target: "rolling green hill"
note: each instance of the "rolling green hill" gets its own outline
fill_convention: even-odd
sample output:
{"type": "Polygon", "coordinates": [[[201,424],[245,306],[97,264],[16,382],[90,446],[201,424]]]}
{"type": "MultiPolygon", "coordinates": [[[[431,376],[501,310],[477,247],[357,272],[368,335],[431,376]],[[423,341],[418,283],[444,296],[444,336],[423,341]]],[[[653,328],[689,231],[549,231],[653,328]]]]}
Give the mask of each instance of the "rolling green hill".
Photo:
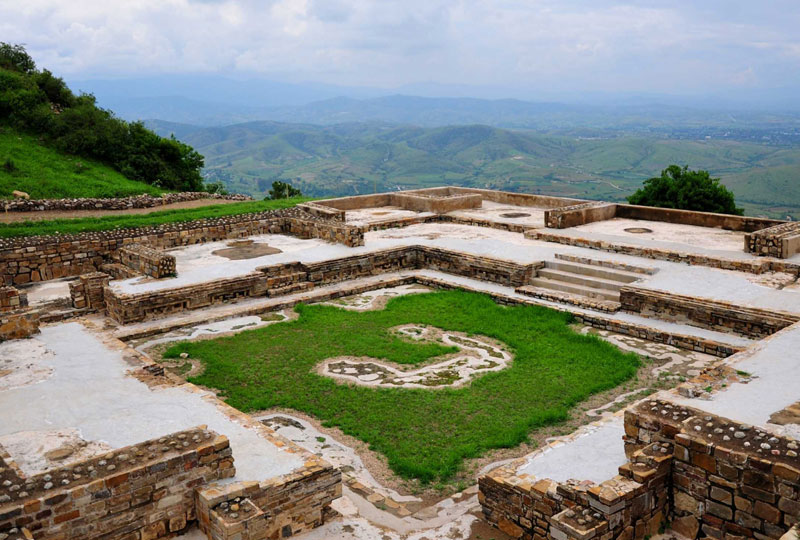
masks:
{"type": "Polygon", "coordinates": [[[12,191],[17,190],[28,193],[33,198],[115,197],[129,196],[146,193],[157,195],[163,191],[149,184],[130,180],[112,168],[96,161],[62,153],[42,144],[34,137],[16,132],[8,128],[1,128],[0,133],[0,197],[11,197],[12,191]]]}
{"type": "MultiPolygon", "coordinates": [[[[696,140],[630,136],[590,138],[507,130],[480,125],[425,128],[372,123],[323,126],[269,122],[254,122],[224,127],[204,128],[178,127],[183,138],[206,156],[206,180],[223,181],[230,190],[263,197],[273,180],[288,181],[310,196],[344,195],[452,184],[573,197],[622,201],[645,181],[672,163],[710,171],[735,192],[738,203],[751,215],[800,218],[800,147],[731,140],[696,140]]],[[[175,124],[149,123],[164,136],[175,130],[175,124]]]]}

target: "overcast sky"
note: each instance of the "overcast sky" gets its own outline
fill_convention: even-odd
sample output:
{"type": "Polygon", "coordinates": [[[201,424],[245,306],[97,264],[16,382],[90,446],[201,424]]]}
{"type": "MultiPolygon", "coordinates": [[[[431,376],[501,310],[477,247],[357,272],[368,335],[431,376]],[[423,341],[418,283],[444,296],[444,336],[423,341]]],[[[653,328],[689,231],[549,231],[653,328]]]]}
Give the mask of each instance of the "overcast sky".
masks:
{"type": "Polygon", "coordinates": [[[392,87],[421,82],[580,91],[649,91],[673,93],[800,86],[800,0],[541,1],[399,0],[264,0],[0,0],[0,41],[25,44],[40,65],[70,79],[153,75],[178,72],[236,74],[290,81],[316,81],[344,85],[392,87]]]}

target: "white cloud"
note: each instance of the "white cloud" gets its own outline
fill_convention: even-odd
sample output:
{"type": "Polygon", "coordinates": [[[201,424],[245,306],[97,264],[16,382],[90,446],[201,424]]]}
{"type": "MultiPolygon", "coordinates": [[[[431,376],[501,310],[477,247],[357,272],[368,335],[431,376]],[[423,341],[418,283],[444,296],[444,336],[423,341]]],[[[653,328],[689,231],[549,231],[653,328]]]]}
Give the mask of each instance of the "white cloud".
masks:
{"type": "Polygon", "coordinates": [[[0,0],[0,39],[25,44],[40,64],[66,76],[99,76],[180,72],[250,72],[343,84],[395,86],[419,81],[554,89],[633,90],[666,90],[726,83],[780,85],[788,78],[800,81],[800,15],[795,0],[760,2],[757,10],[743,0],[674,1],[590,0],[566,2],[554,0],[77,0],[0,0]]]}

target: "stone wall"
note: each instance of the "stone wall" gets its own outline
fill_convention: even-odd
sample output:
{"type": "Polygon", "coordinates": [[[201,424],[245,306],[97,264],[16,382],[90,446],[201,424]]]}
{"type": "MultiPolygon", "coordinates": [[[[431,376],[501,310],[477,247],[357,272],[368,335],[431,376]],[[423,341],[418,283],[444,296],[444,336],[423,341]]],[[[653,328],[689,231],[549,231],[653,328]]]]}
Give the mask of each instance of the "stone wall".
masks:
{"type": "Polygon", "coordinates": [[[734,231],[753,232],[782,223],[784,221],[747,216],[742,216],[685,210],[623,204],[617,204],[615,217],[640,220],[645,220],[723,229],[734,231]]]}
{"type": "Polygon", "coordinates": [[[788,222],[762,229],[745,235],[745,251],[762,256],[767,256],[781,258],[788,258],[800,252],[800,223],[792,222],[788,222]]]}
{"type": "Polygon", "coordinates": [[[0,313],[10,311],[14,311],[28,306],[27,294],[13,287],[8,286],[6,287],[0,287],[0,313]]]}
{"type": "Polygon", "coordinates": [[[279,296],[312,289],[313,287],[387,273],[426,268],[514,287],[525,285],[542,263],[524,265],[509,261],[476,256],[460,252],[420,246],[406,246],[314,263],[293,262],[263,267],[245,275],[178,287],[128,294],[106,286],[104,301],[109,316],[122,325],[162,317],[172,313],[198,309],[246,298],[279,296]]]}
{"type": "Polygon", "coordinates": [[[313,461],[301,469],[281,477],[263,482],[242,482],[200,490],[197,497],[197,511],[200,528],[213,540],[264,540],[270,538],[288,538],[322,525],[331,502],[341,496],[341,472],[328,464],[313,461]]]}
{"type": "Polygon", "coordinates": [[[404,209],[419,212],[430,212],[438,214],[444,214],[453,211],[475,208],[479,208],[482,204],[482,200],[481,196],[477,194],[459,193],[454,193],[445,187],[438,191],[395,193],[392,194],[390,199],[393,206],[398,206],[404,209]]]}
{"type": "Polygon", "coordinates": [[[616,209],[616,205],[611,203],[597,202],[586,202],[575,205],[562,207],[545,211],[545,227],[560,229],[578,226],[598,221],[603,221],[611,219],[615,217],[616,209]]]}
{"type": "Polygon", "coordinates": [[[680,295],[668,292],[625,285],[620,291],[620,303],[623,310],[649,317],[685,323],[714,330],[740,334],[751,338],[760,339],[770,335],[799,321],[800,316],[791,313],[765,309],[754,308],[720,301],[680,295]]]}
{"type": "Polygon", "coordinates": [[[525,237],[530,239],[561,244],[651,259],[685,263],[694,265],[759,274],[767,272],[784,272],[796,274],[800,271],[800,264],[772,259],[765,260],[743,259],[736,259],[668,250],[657,248],[644,247],[628,244],[616,244],[605,241],[560,234],[551,231],[529,229],[524,232],[525,237]]]}
{"type": "Polygon", "coordinates": [[[105,298],[105,290],[110,280],[110,275],[100,272],[93,272],[91,273],[82,275],[76,280],[69,283],[69,287],[72,307],[76,309],[86,309],[92,311],[97,311],[105,309],[106,305],[105,298]]]}
{"type": "Polygon", "coordinates": [[[167,193],[161,196],[142,195],[118,198],[83,198],[61,199],[15,199],[2,201],[5,212],[65,211],[86,210],[120,210],[157,207],[169,204],[205,199],[212,199],[238,201],[253,200],[250,196],[234,194],[230,195],[222,195],[203,192],[182,192],[178,193],[167,193]]]}
{"type": "Polygon", "coordinates": [[[21,311],[7,312],[0,312],[0,341],[26,338],[39,332],[40,316],[38,311],[30,309],[26,309],[21,311]]]}
{"type": "Polygon", "coordinates": [[[176,261],[175,257],[158,250],[139,244],[129,244],[119,249],[117,253],[120,263],[139,273],[156,278],[162,278],[176,275],[176,261]]]}
{"type": "Polygon", "coordinates": [[[479,499],[486,519],[511,537],[526,540],[538,540],[643,539],[658,533],[668,514],[669,490],[672,454],[669,444],[653,444],[634,452],[630,462],[620,467],[618,475],[599,484],[575,481],[562,483],[516,474],[524,460],[519,460],[479,478],[479,499]]]}
{"type": "Polygon", "coordinates": [[[9,459],[8,454],[3,452],[0,494],[0,532],[8,539],[35,538],[39,540],[77,540],[106,539],[146,540],[169,536],[185,529],[188,522],[195,519],[195,489],[211,482],[232,477],[235,472],[228,439],[202,426],[117,450],[29,477],[25,476],[9,459]]]}
{"type": "Polygon", "coordinates": [[[647,400],[625,412],[626,450],[630,452],[653,442],[663,441],[674,445],[674,457],[670,495],[673,501],[672,528],[689,538],[706,537],[732,539],[753,538],[760,540],[779,538],[800,520],[800,463],[797,457],[798,443],[792,439],[777,437],[756,428],[698,410],[680,406],[668,402],[647,400]]]}
{"type": "Polygon", "coordinates": [[[343,210],[327,206],[311,201],[310,202],[299,204],[297,207],[317,217],[335,221],[344,222],[346,218],[346,212],[343,210]]]}
{"type": "Polygon", "coordinates": [[[168,248],[201,243],[246,237],[261,234],[294,234],[303,238],[320,238],[327,241],[343,243],[348,246],[358,246],[364,243],[363,233],[359,228],[347,226],[339,222],[321,219],[296,208],[227,217],[166,224],[154,227],[119,229],[71,235],[41,236],[0,239],[0,274],[5,285],[21,284],[77,275],[96,271],[101,265],[112,261],[116,253],[121,247],[131,244],[144,244],[153,248],[168,248]]]}

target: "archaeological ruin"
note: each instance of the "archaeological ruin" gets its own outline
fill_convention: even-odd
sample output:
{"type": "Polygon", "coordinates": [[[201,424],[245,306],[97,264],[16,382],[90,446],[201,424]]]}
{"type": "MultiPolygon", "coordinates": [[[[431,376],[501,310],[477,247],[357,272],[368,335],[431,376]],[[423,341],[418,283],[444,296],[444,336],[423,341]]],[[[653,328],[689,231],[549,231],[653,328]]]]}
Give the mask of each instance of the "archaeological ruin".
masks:
{"type": "MultiPolygon", "coordinates": [[[[563,540],[672,538],[778,539],[800,522],[800,225],[791,222],[478,189],[449,187],[311,201],[288,209],[161,225],[65,235],[0,238],[0,540],[157,539],[261,540],[283,538],[504,538],[563,540]],[[459,419],[458,400],[501,398],[504,376],[537,367],[543,387],[560,405],[532,418],[500,417],[502,408],[472,406],[463,416],[488,431],[498,424],[497,436],[475,441],[456,424],[438,424],[422,435],[442,441],[440,464],[426,447],[401,455],[385,441],[407,402],[452,407],[441,418],[459,419]],[[399,309],[438,290],[467,291],[451,318],[467,322],[469,305],[490,297],[499,315],[475,333],[462,321],[449,328],[443,314],[399,309]],[[280,326],[323,327],[331,320],[346,320],[357,353],[311,333],[281,358],[280,326]],[[532,319],[554,313],[550,336],[502,314],[524,311],[532,319]],[[570,338],[592,357],[575,358],[561,348],[570,338]],[[386,330],[379,340],[353,316],[336,318],[343,311],[386,330]],[[293,376],[308,386],[308,396],[291,395],[293,376]],[[387,404],[384,410],[349,410],[361,403],[387,404]],[[420,472],[427,463],[439,468],[430,479],[420,472]],[[530,348],[508,338],[512,333],[533,343],[530,348]],[[403,363],[403,355],[420,354],[417,363],[403,363]],[[570,380],[591,377],[576,390],[570,380]],[[438,496],[430,484],[446,485],[438,496]],[[292,365],[309,364],[297,375],[292,365]]],[[[154,206],[145,198],[103,202],[16,202],[21,212],[100,205],[107,209],[154,206]]],[[[521,385],[508,409],[520,415],[538,398],[521,385]]],[[[420,414],[412,428],[422,432],[435,416],[420,414]]]]}

